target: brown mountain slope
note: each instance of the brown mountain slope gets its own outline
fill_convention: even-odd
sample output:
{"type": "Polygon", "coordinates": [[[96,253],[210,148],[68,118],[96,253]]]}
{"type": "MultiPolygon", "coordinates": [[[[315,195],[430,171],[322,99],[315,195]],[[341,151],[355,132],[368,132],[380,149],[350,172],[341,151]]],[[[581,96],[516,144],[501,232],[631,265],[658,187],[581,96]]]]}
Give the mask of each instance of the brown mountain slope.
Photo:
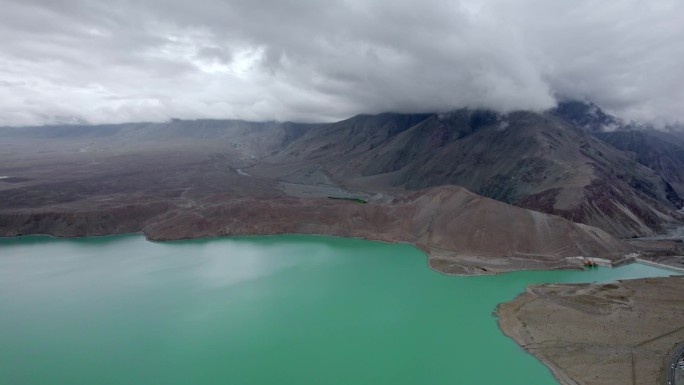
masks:
{"type": "MultiPolygon", "coordinates": [[[[336,131],[337,138],[328,137],[328,141],[335,143],[313,157],[301,156],[292,164],[295,170],[315,164],[319,174],[324,174],[332,180],[357,189],[383,190],[389,188],[419,189],[424,187],[454,184],[463,186],[476,193],[519,206],[561,215],[574,221],[600,227],[619,237],[646,235],[662,231],[664,226],[678,220],[676,194],[654,171],[630,159],[627,155],[595,138],[583,130],[549,114],[518,112],[502,116],[484,111],[459,110],[449,114],[434,115],[380,143],[375,142],[364,151],[355,153],[346,146],[346,137],[355,137],[351,130],[336,131]]],[[[297,140],[282,152],[286,154],[305,154],[311,142],[297,140]]],[[[313,128],[304,137],[316,137],[319,129],[313,128]]]]}

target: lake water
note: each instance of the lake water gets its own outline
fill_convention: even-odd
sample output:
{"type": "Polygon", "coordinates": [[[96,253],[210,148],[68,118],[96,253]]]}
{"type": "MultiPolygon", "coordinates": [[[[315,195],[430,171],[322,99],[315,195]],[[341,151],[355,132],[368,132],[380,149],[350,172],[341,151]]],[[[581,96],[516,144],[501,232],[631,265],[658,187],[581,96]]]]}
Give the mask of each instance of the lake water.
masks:
{"type": "Polygon", "coordinates": [[[286,385],[322,384],[367,385],[493,384],[526,385],[557,384],[548,369],[501,333],[492,314],[497,304],[515,298],[528,284],[548,282],[589,282],[671,275],[668,271],[642,265],[588,271],[522,272],[486,277],[447,277],[427,269],[425,255],[412,246],[387,244],[350,239],[303,236],[260,237],[152,243],[137,235],[66,240],[35,236],[0,240],[0,384],[23,385],[183,384],[286,385]]]}

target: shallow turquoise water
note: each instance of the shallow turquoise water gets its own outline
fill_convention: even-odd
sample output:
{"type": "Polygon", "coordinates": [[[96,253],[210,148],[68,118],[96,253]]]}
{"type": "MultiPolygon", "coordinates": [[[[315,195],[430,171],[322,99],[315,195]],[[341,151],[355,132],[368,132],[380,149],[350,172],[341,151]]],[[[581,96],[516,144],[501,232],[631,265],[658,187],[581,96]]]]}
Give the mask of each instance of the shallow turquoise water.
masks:
{"type": "Polygon", "coordinates": [[[549,282],[591,282],[668,275],[672,272],[641,265],[589,271],[523,272],[484,277],[447,277],[427,269],[424,253],[408,245],[394,245],[350,239],[302,236],[261,237],[152,243],[137,235],[66,240],[36,237],[0,240],[0,384],[166,384],[293,384],[373,384],[487,384],[528,385],[557,384],[547,369],[501,333],[492,314],[497,304],[515,298],[527,284],[549,282]]]}

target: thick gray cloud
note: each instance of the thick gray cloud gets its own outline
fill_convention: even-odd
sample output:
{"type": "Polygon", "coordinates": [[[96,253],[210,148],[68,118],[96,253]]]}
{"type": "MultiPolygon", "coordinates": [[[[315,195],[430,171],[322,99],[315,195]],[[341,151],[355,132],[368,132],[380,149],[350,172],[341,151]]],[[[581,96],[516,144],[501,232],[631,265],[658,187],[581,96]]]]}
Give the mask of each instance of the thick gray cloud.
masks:
{"type": "Polygon", "coordinates": [[[592,0],[565,2],[542,0],[450,0],[394,1],[348,0],[344,1],[294,0],[109,0],[0,0],[0,125],[14,125],[85,121],[89,122],[160,121],[171,117],[315,121],[341,119],[358,113],[440,111],[466,106],[491,108],[501,111],[550,108],[557,98],[589,99],[624,118],[645,122],[668,123],[684,120],[684,22],[684,2],[676,0],[603,2],[592,0]]]}

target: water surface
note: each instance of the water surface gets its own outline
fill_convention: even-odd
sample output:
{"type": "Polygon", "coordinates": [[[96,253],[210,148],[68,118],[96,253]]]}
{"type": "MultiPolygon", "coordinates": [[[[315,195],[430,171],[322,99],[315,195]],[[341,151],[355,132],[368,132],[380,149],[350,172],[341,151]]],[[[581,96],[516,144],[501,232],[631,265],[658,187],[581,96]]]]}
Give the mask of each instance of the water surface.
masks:
{"type": "Polygon", "coordinates": [[[24,385],[165,384],[303,385],[307,384],[372,385],[489,384],[526,385],[558,384],[547,369],[501,333],[492,314],[497,304],[515,298],[527,284],[549,282],[588,282],[670,275],[669,271],[641,265],[589,271],[523,272],[484,277],[447,277],[429,270],[423,253],[411,246],[386,244],[350,239],[302,236],[261,237],[152,243],[139,236],[69,239],[34,237],[0,240],[0,384],[24,385]]]}

